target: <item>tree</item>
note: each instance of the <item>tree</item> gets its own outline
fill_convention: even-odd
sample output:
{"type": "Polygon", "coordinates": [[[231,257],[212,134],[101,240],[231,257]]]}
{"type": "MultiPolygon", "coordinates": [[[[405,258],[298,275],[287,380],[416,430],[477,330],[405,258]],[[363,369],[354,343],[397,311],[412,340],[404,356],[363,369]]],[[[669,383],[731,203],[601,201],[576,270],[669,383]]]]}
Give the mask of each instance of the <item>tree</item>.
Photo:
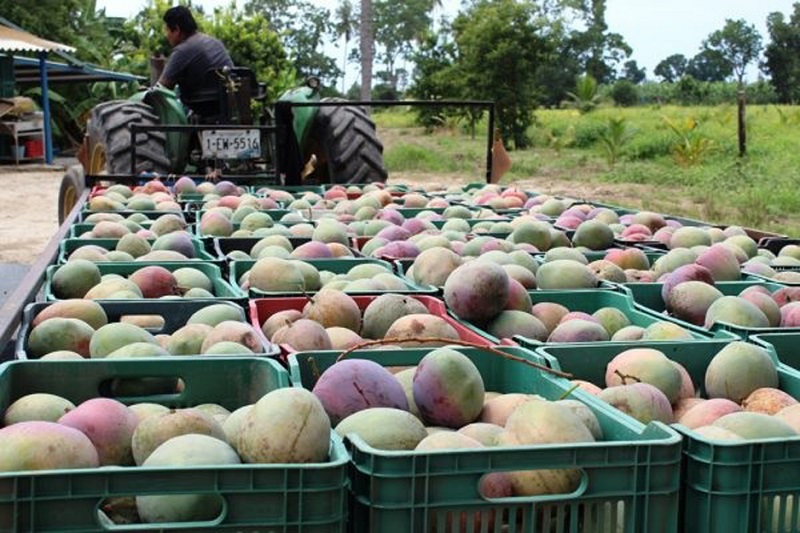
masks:
{"type": "Polygon", "coordinates": [[[605,20],[606,0],[563,0],[561,4],[582,15],[583,23],[586,27],[585,31],[573,31],[570,38],[572,48],[579,58],[582,71],[590,75],[600,83],[606,83],[612,81],[617,65],[633,52],[620,34],[608,32],[608,28],[605,20]]]}
{"type": "Polygon", "coordinates": [[[230,4],[227,8],[216,8],[213,15],[205,24],[207,32],[221,40],[226,45],[234,64],[250,68],[255,73],[257,81],[266,83],[268,99],[275,99],[283,92],[297,84],[295,70],[284,49],[277,34],[271,29],[269,21],[261,14],[247,16],[230,4]]]}
{"type": "Polygon", "coordinates": [[[646,77],[646,68],[640,68],[635,60],[628,60],[623,64],[622,79],[630,82],[635,85],[636,85],[644,81],[646,77]]]}
{"type": "Polygon", "coordinates": [[[372,73],[374,54],[373,11],[372,0],[360,0],[359,31],[359,48],[361,67],[361,100],[371,100],[372,73]]]}
{"type": "Polygon", "coordinates": [[[723,54],[716,50],[706,49],[700,52],[696,55],[688,62],[685,74],[699,81],[706,82],[723,82],[733,74],[732,67],[723,54]]]}
{"type": "Polygon", "coordinates": [[[431,27],[432,22],[430,14],[435,4],[432,0],[407,0],[403,2],[397,2],[393,0],[377,0],[374,4],[375,42],[383,48],[380,56],[385,66],[386,82],[396,90],[397,82],[396,64],[399,58],[411,52],[414,42],[418,42],[425,31],[431,27]]]}
{"type": "Polygon", "coordinates": [[[627,107],[634,106],[639,103],[639,94],[637,86],[629,80],[625,79],[621,79],[614,83],[610,91],[610,95],[616,105],[623,107],[627,107]]]}
{"type": "Polygon", "coordinates": [[[746,68],[751,63],[757,59],[762,47],[761,42],[761,37],[754,25],[748,25],[746,21],[741,19],[737,20],[726,19],[723,29],[714,31],[703,44],[703,49],[716,52],[728,63],[740,86],[742,86],[746,68]]]}
{"type": "Polygon", "coordinates": [[[661,77],[663,81],[670,83],[678,81],[686,72],[688,64],[687,58],[681,54],[672,54],[661,61],[657,64],[654,70],[654,75],[661,77]]]}
{"type": "Polygon", "coordinates": [[[335,13],[334,34],[339,38],[344,40],[344,52],[342,67],[342,87],[341,92],[345,94],[346,72],[349,42],[357,28],[357,21],[353,6],[350,0],[342,0],[338,6],[335,13]]]}
{"type": "Polygon", "coordinates": [[[496,104],[499,127],[505,140],[512,141],[516,148],[526,148],[530,142],[526,131],[533,121],[532,111],[536,102],[537,90],[534,77],[536,67],[552,51],[551,44],[542,36],[545,23],[538,5],[529,1],[496,0],[492,1],[477,1],[456,17],[453,23],[454,38],[457,46],[459,74],[463,77],[464,97],[493,100],[496,104]]]}
{"type": "Polygon", "coordinates": [[[778,12],[770,13],[767,19],[767,26],[771,41],[767,46],[764,53],[765,58],[764,67],[766,71],[770,76],[770,81],[779,97],[779,101],[783,103],[797,103],[800,99],[800,3],[793,3],[794,10],[788,22],[782,13],[778,12]]]}
{"type": "Polygon", "coordinates": [[[329,11],[306,0],[250,0],[245,6],[245,13],[249,15],[260,14],[268,20],[271,28],[278,34],[284,47],[288,52],[299,77],[317,76],[329,85],[334,85],[340,74],[336,61],[323,53],[326,36],[333,36],[332,16],[329,11]]]}
{"type": "MultiPolygon", "coordinates": [[[[462,96],[465,92],[461,75],[457,66],[458,50],[456,44],[453,40],[448,21],[443,20],[438,32],[428,31],[420,40],[419,48],[413,53],[411,58],[415,65],[410,93],[413,97],[424,100],[434,100],[462,96]]],[[[426,107],[416,107],[417,121],[429,129],[441,124],[447,115],[456,114],[462,110],[454,110],[438,107],[426,107]]]]}

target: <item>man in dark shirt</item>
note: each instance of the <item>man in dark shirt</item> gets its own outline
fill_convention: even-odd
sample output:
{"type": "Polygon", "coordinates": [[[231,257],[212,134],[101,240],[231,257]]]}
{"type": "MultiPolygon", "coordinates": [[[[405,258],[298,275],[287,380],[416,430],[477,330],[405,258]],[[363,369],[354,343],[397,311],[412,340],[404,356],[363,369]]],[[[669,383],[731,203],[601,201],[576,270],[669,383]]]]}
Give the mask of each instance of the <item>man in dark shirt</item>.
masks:
{"type": "Polygon", "coordinates": [[[208,89],[206,74],[210,69],[233,67],[233,63],[224,45],[218,40],[198,31],[197,25],[189,9],[184,6],[176,6],[167,10],[163,18],[165,35],[173,48],[159,81],[161,85],[171,89],[179,85],[181,100],[185,103],[190,102],[197,90],[208,89]]]}

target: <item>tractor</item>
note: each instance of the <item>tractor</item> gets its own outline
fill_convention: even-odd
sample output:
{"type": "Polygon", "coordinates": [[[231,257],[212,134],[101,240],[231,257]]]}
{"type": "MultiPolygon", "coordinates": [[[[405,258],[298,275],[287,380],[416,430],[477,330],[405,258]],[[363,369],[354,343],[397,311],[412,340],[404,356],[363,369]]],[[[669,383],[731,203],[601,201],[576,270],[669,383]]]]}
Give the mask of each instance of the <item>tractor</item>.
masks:
{"type": "Polygon", "coordinates": [[[62,179],[59,197],[59,222],[63,221],[69,214],[85,186],[85,175],[107,175],[110,182],[115,176],[142,174],[168,176],[180,174],[261,178],[265,184],[290,185],[335,183],[352,184],[387,181],[387,173],[383,161],[383,145],[377,137],[375,125],[364,108],[340,99],[321,98],[319,80],[310,77],[303,86],[286,91],[272,106],[264,102],[264,85],[257,83],[250,68],[227,68],[208,71],[200,89],[195,90],[191,101],[182,102],[176,93],[157,84],[136,93],[128,99],[101,103],[90,111],[83,143],[77,155],[83,169],[73,167],[62,179]],[[253,101],[261,103],[262,111],[259,117],[252,117],[253,101]]]}

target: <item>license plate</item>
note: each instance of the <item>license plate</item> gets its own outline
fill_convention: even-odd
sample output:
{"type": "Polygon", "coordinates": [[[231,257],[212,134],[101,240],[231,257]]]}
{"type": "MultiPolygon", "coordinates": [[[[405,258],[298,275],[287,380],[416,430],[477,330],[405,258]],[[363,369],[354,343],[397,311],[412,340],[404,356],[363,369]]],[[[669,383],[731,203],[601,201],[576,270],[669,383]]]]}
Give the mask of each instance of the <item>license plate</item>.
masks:
{"type": "Polygon", "coordinates": [[[242,130],[201,130],[201,139],[203,158],[208,159],[250,159],[257,158],[261,155],[260,136],[260,131],[256,129],[246,129],[242,130]]]}

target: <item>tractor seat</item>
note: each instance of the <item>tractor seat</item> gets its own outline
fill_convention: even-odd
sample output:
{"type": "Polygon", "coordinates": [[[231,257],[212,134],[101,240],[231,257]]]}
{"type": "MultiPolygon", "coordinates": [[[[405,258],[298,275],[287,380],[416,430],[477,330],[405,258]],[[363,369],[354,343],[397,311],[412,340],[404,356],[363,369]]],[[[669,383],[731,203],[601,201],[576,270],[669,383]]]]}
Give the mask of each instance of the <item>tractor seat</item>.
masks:
{"type": "MultiPolygon", "coordinates": [[[[230,105],[222,69],[208,69],[199,85],[195,87],[191,95],[181,100],[191,110],[196,122],[208,124],[215,124],[228,123],[234,111],[230,109],[230,105]]],[[[249,101],[252,95],[258,91],[258,86],[252,69],[241,67],[234,67],[229,70],[229,76],[240,81],[239,92],[233,100],[239,104],[239,116],[243,118],[242,123],[250,123],[249,101]],[[243,121],[245,116],[247,121],[243,121]]]]}

